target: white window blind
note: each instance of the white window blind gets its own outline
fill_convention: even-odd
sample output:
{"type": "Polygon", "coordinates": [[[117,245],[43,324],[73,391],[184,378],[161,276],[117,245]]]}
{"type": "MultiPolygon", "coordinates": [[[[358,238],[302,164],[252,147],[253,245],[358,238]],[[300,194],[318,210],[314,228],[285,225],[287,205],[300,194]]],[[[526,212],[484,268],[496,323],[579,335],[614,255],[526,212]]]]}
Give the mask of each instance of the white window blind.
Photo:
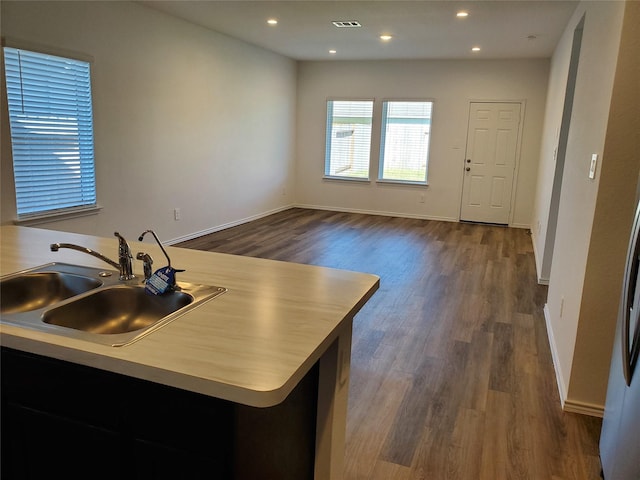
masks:
{"type": "Polygon", "coordinates": [[[433,102],[417,101],[384,101],[383,106],[380,157],[380,164],[379,179],[384,180],[408,182],[426,183],[431,121],[433,102]]]}
{"type": "Polygon", "coordinates": [[[328,100],[327,105],[327,116],[325,162],[325,176],[330,177],[369,179],[369,172],[372,116],[373,110],[373,101],[346,101],[328,100]]]}
{"type": "Polygon", "coordinates": [[[90,72],[90,66],[87,62],[13,48],[5,47],[4,52],[18,219],[96,206],[96,198],[90,72]]]}

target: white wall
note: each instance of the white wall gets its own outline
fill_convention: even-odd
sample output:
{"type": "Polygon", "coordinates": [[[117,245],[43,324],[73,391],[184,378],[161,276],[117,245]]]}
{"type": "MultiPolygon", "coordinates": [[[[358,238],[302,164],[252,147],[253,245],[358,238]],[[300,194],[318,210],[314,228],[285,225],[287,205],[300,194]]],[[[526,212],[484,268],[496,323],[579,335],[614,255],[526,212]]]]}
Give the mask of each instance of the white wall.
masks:
{"type": "Polygon", "coordinates": [[[552,151],[557,144],[557,129],[560,125],[570,52],[575,28],[585,14],[585,20],[559,205],[557,226],[546,310],[547,327],[555,364],[561,398],[566,409],[597,414],[604,405],[625,250],[630,218],[621,220],[632,208],[637,172],[615,177],[605,175],[618,159],[603,156],[625,2],[598,2],[586,1],[578,6],[553,56],[541,157],[539,182],[535,199],[534,225],[541,224],[540,232],[534,229],[534,242],[538,256],[543,252],[555,162],[552,151]],[[615,208],[607,214],[606,225],[594,222],[594,213],[605,197],[612,194],[618,196],[620,217],[615,208]],[[598,154],[600,163],[594,180],[587,178],[592,153],[598,154]],[[591,262],[598,257],[610,266],[608,273],[591,262]],[[611,243],[602,238],[603,229],[619,241],[611,243]],[[594,251],[594,238],[598,246],[594,251]]]}
{"type": "MultiPolygon", "coordinates": [[[[522,145],[511,224],[523,227],[530,226],[549,60],[510,61],[354,62],[303,62],[297,66],[293,61],[168,16],[138,4],[126,2],[2,2],[2,7],[2,31],[5,36],[63,50],[77,51],[93,57],[94,112],[98,200],[103,209],[99,215],[46,223],[43,227],[109,236],[116,228],[129,237],[142,228],[155,228],[163,239],[175,239],[215,230],[292,204],[449,220],[458,220],[469,100],[522,100],[526,102],[522,145]],[[322,181],[326,98],[330,96],[363,96],[381,98],[433,98],[435,103],[428,187],[368,184],[359,185],[322,181]],[[181,208],[182,220],[173,221],[173,208],[181,208]],[[294,153],[296,127],[298,148],[294,153]],[[422,192],[426,202],[418,202],[422,192]]],[[[9,142],[2,142],[2,223],[11,222],[15,216],[9,142]]],[[[3,121],[2,136],[8,137],[8,122],[3,121]]]]}
{"type": "MultiPolygon", "coordinates": [[[[136,3],[126,2],[20,2],[2,1],[2,35],[56,49],[80,52],[93,57],[92,74],[98,202],[104,208],[98,215],[38,225],[45,228],[109,236],[117,229],[127,238],[136,236],[145,228],[154,228],[162,240],[176,239],[278,210],[293,203],[296,69],[294,61],[177,19],[136,3]],[[177,207],[181,209],[182,219],[174,222],[172,210],[177,207]]],[[[15,217],[9,142],[2,141],[2,223],[11,222],[15,217]]],[[[5,105],[3,109],[3,140],[9,136],[5,105]]]]}
{"type": "Polygon", "coordinates": [[[557,155],[559,144],[559,139],[563,117],[565,97],[567,93],[567,85],[575,26],[575,16],[570,26],[566,28],[551,60],[540,157],[537,187],[533,208],[532,229],[532,237],[539,282],[548,284],[550,272],[550,266],[553,247],[553,242],[546,243],[547,236],[554,238],[555,232],[553,225],[557,218],[557,208],[550,212],[552,201],[552,195],[560,196],[555,190],[560,188],[562,174],[556,180],[555,175],[557,168],[557,155]]]}
{"type": "Polygon", "coordinates": [[[469,104],[473,100],[522,100],[526,101],[521,154],[517,176],[517,194],[513,207],[511,225],[525,227],[530,225],[537,170],[549,65],[548,59],[501,61],[416,61],[300,62],[298,70],[298,125],[296,192],[297,203],[311,207],[457,221],[459,217],[469,104]],[[341,98],[375,98],[372,149],[373,171],[377,171],[381,99],[434,99],[434,107],[428,176],[429,186],[425,187],[323,180],[326,113],[326,99],[341,98]],[[420,194],[425,194],[425,203],[419,203],[420,194]]]}

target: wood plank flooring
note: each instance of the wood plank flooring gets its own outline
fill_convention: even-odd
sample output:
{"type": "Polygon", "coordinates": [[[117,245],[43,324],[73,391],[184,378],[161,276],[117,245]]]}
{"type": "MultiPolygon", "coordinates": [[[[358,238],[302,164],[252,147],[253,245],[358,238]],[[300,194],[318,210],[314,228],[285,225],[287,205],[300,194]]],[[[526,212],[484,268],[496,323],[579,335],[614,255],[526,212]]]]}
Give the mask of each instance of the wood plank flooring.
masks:
{"type": "Polygon", "coordinates": [[[383,479],[476,480],[480,479],[579,480],[599,479],[598,439],[602,420],[561,411],[543,314],[547,288],[537,284],[530,235],[522,229],[299,209],[292,209],[253,222],[182,243],[182,247],[290,261],[374,273],[381,277],[381,288],[355,318],[348,417],[345,480],[383,479]]]}

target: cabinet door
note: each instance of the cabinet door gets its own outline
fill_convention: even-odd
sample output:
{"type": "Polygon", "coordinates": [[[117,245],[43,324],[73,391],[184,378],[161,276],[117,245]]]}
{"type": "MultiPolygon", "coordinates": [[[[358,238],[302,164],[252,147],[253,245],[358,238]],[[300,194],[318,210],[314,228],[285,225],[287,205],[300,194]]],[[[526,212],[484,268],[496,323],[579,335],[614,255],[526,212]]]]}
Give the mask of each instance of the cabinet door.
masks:
{"type": "MultiPolygon", "coordinates": [[[[136,480],[176,480],[180,479],[197,480],[226,480],[233,478],[227,466],[228,462],[221,462],[216,458],[220,452],[210,451],[209,455],[176,448],[170,446],[144,440],[136,439],[133,446],[134,470],[136,480]]],[[[191,434],[197,435],[197,431],[191,434]]]]}
{"type": "Polygon", "coordinates": [[[233,405],[228,402],[198,394],[147,382],[140,382],[130,390],[131,397],[144,407],[131,416],[128,425],[134,439],[132,449],[132,462],[136,480],[174,480],[181,479],[196,480],[205,479],[209,480],[234,478],[231,470],[233,454],[233,405]]]}
{"type": "Polygon", "coordinates": [[[4,404],[2,415],[2,451],[2,479],[7,480],[42,480],[58,474],[66,480],[94,479],[103,480],[120,478],[121,468],[118,459],[120,455],[119,439],[116,433],[29,408],[11,404],[4,404]]]}

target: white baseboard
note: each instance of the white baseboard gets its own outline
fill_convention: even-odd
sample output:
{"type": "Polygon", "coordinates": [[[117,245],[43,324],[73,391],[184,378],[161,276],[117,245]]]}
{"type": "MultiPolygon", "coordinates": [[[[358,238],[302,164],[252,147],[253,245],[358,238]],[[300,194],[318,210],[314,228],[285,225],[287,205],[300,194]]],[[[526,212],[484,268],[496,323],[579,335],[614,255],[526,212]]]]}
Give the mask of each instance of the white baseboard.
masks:
{"type": "Polygon", "coordinates": [[[542,260],[536,247],[536,236],[532,233],[531,237],[536,268],[537,280],[538,284],[543,285],[549,285],[549,278],[545,278],[541,276],[540,272],[542,263],[542,260]]]}
{"type": "Polygon", "coordinates": [[[586,415],[603,418],[604,414],[604,406],[600,405],[586,403],[567,399],[564,404],[563,409],[566,412],[576,413],[586,415]]]}
{"type": "Polygon", "coordinates": [[[531,229],[529,224],[513,223],[512,223],[508,225],[510,226],[508,227],[514,228],[529,229],[529,230],[531,229]]]}
{"type": "Polygon", "coordinates": [[[548,308],[548,304],[544,304],[544,314],[548,337],[556,378],[561,404],[562,410],[566,412],[576,413],[586,415],[603,418],[604,414],[604,405],[595,404],[574,400],[568,398],[568,392],[564,378],[560,367],[559,356],[553,332],[550,322],[550,313],[548,308]]]}
{"type": "Polygon", "coordinates": [[[556,378],[560,399],[563,410],[564,410],[567,397],[567,390],[560,366],[559,355],[551,326],[550,313],[548,308],[548,304],[545,303],[543,310],[548,337],[556,378]]]}
{"type": "Polygon", "coordinates": [[[294,208],[294,204],[281,207],[235,221],[230,222],[189,234],[163,242],[163,244],[170,245],[190,240],[209,234],[247,223],[279,212],[294,208]]]}

